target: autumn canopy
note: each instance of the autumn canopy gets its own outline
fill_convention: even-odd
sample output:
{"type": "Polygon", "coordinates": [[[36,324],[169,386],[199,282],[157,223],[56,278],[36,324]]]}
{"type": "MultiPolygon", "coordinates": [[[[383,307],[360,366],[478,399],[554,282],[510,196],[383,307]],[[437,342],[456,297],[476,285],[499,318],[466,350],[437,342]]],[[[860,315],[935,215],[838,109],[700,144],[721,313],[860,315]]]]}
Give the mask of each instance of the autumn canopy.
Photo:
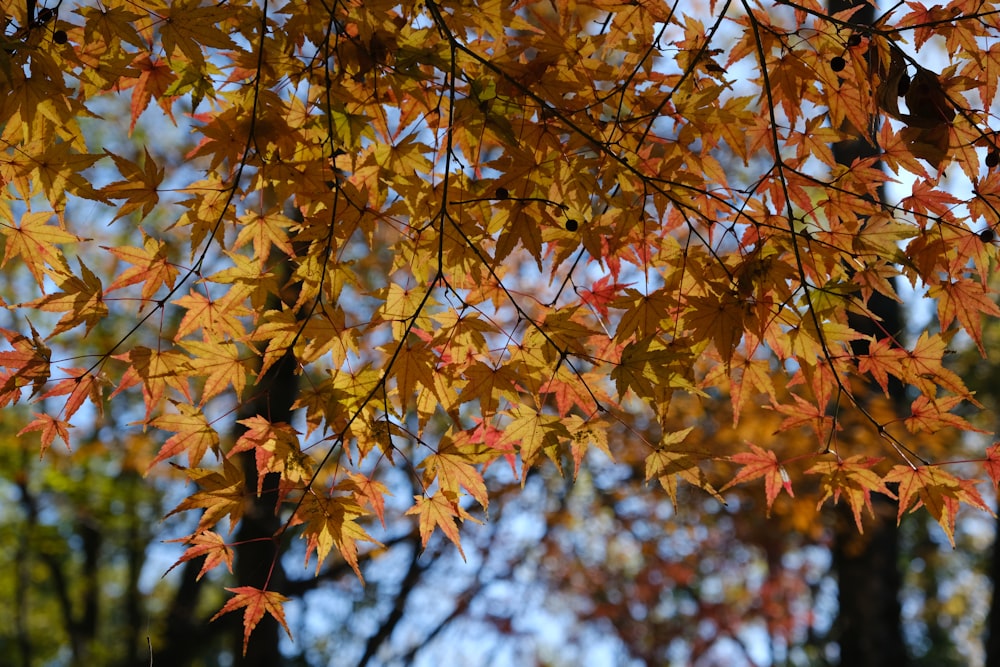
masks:
{"type": "MultiPolygon", "coordinates": [[[[718,496],[737,483],[760,484],[768,509],[783,492],[848,503],[859,525],[874,493],[898,496],[900,514],[924,506],[950,536],[960,503],[986,508],[979,490],[1000,479],[1000,451],[983,446],[972,468],[925,458],[922,443],[982,427],[975,396],[946,362],[953,349],[984,349],[983,323],[1000,315],[991,287],[1000,217],[1000,178],[994,106],[1000,81],[1000,9],[983,0],[955,0],[945,6],[906,2],[863,26],[815,1],[388,1],[114,0],[52,4],[4,1],[0,44],[0,238],[2,267],[0,405],[25,418],[17,429],[47,456],[99,421],[163,435],[159,449],[121,453],[143,472],[172,464],[192,484],[176,511],[200,514],[183,560],[205,557],[203,572],[232,564],[232,532],[254,496],[277,513],[274,558],[283,533],[305,539],[310,566],[336,553],[357,569],[359,550],[377,546],[374,530],[392,514],[413,514],[425,543],[438,530],[458,546],[463,522],[489,520],[490,481],[553,465],[573,477],[592,451],[615,459],[623,437],[642,442],[645,476],[677,502],[679,482],[718,496]],[[872,300],[897,298],[902,290],[930,298],[931,323],[916,333],[891,327],[872,300]],[[774,427],[717,450],[708,432],[740,426],[750,411],[775,416],[774,427]],[[779,445],[785,432],[810,433],[812,452],[789,461],[779,445]],[[833,147],[845,141],[867,147],[862,157],[841,165],[833,147]]],[[[281,620],[283,595],[264,586],[238,586],[221,612],[244,610],[247,636],[266,612],[281,620]]]]}

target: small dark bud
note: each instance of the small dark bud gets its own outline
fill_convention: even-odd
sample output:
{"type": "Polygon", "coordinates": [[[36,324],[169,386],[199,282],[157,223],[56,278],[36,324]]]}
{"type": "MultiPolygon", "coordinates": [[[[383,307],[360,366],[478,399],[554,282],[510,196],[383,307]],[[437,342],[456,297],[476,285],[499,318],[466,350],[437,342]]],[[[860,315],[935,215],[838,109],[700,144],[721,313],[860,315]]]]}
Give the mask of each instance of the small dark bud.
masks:
{"type": "Polygon", "coordinates": [[[61,45],[68,43],[68,37],[66,31],[62,30],[56,30],[53,34],[52,38],[54,43],[61,45]]]}
{"type": "Polygon", "coordinates": [[[496,195],[496,199],[501,200],[505,200],[509,198],[509,193],[507,189],[503,187],[497,187],[495,195],[496,195]]]}
{"type": "Polygon", "coordinates": [[[980,240],[984,243],[989,243],[993,241],[995,237],[995,234],[992,228],[988,228],[981,231],[979,235],[980,240]]]}
{"type": "Polygon", "coordinates": [[[836,56],[831,59],[830,64],[831,69],[836,72],[842,71],[846,66],[846,60],[840,56],[836,56]]]}
{"type": "Polygon", "coordinates": [[[579,224],[577,220],[573,219],[568,219],[565,224],[565,229],[570,232],[574,232],[577,231],[579,224]]]}

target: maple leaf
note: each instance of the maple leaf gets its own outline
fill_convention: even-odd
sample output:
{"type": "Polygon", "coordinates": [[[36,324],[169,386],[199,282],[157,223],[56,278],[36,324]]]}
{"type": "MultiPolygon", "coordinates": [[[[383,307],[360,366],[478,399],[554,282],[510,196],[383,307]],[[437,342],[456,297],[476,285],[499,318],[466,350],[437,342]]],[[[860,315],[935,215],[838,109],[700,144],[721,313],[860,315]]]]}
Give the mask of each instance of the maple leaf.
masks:
{"type": "Polygon", "coordinates": [[[871,492],[878,492],[890,498],[896,497],[885,485],[881,476],[871,469],[884,459],[860,455],[856,455],[845,459],[839,458],[835,461],[820,461],[805,471],[808,474],[822,475],[821,488],[823,494],[817,505],[817,509],[828,499],[832,497],[834,503],[839,502],[841,495],[845,496],[850,506],[859,532],[863,533],[862,510],[867,509],[870,515],[874,517],[874,512],[871,503],[871,492]]]}
{"type": "Polygon", "coordinates": [[[571,435],[571,453],[574,464],[573,479],[577,478],[584,457],[591,447],[595,447],[605,455],[609,460],[614,461],[615,459],[608,442],[608,426],[600,419],[585,420],[577,415],[571,415],[565,418],[565,423],[571,435]]]}
{"type": "Polygon", "coordinates": [[[905,349],[899,348],[891,338],[870,339],[866,355],[858,355],[858,370],[862,373],[869,373],[881,387],[886,397],[889,397],[889,375],[902,379],[907,376],[909,355],[905,349]]]}
{"type": "Polygon", "coordinates": [[[609,305],[612,304],[622,290],[630,287],[631,283],[624,283],[612,282],[612,276],[604,276],[593,283],[589,289],[585,288],[579,290],[582,301],[595,309],[603,318],[608,318],[609,314],[609,305]]]}
{"type": "MultiPolygon", "coordinates": [[[[115,220],[122,218],[137,210],[141,211],[141,218],[148,216],[159,202],[159,188],[165,176],[165,168],[159,168],[147,149],[144,149],[144,159],[142,167],[116,154],[107,153],[113,160],[123,180],[113,182],[100,189],[101,195],[112,200],[125,200],[116,213],[115,220]]],[[[128,257],[121,254],[127,251],[123,248],[106,248],[128,262],[128,257]]],[[[129,131],[133,130],[137,116],[133,115],[132,124],[129,131]]],[[[143,282],[141,278],[133,282],[143,282]]],[[[154,279],[153,284],[159,286],[154,279]]]]}
{"type": "Polygon", "coordinates": [[[48,266],[62,266],[62,254],[57,245],[83,241],[84,239],[57,226],[46,223],[54,217],[51,212],[24,213],[18,225],[0,222],[0,233],[7,238],[2,261],[0,259],[0,268],[4,267],[12,258],[19,257],[24,262],[40,287],[44,289],[43,277],[48,266]]]}
{"type": "Polygon", "coordinates": [[[143,248],[115,247],[105,248],[120,259],[133,265],[120,274],[106,289],[105,294],[135,284],[142,284],[140,311],[163,285],[173,289],[179,273],[175,265],[171,264],[167,255],[168,246],[161,241],[145,235],[143,248]]]}
{"type": "Polygon", "coordinates": [[[292,256],[296,254],[289,238],[288,228],[293,224],[292,220],[283,215],[265,215],[258,213],[253,213],[240,219],[241,228],[234,245],[234,250],[238,250],[248,243],[252,243],[253,251],[253,257],[261,267],[266,266],[269,258],[272,246],[280,250],[287,256],[292,256]]]}
{"type": "Polygon", "coordinates": [[[265,307],[269,298],[279,291],[277,276],[271,271],[264,268],[252,258],[237,254],[227,252],[226,256],[233,261],[234,266],[212,274],[207,280],[214,283],[233,285],[232,291],[238,292],[238,298],[244,299],[249,297],[252,308],[260,314],[262,310],[266,316],[276,311],[265,307]]]}
{"type": "Polygon", "coordinates": [[[246,358],[241,355],[239,347],[231,341],[215,341],[211,342],[191,341],[182,341],[181,345],[192,355],[189,365],[193,372],[205,375],[205,381],[199,405],[203,405],[210,399],[222,393],[227,387],[232,386],[237,398],[242,397],[247,381],[247,365],[251,358],[246,358]]]}
{"type": "Polygon", "coordinates": [[[231,574],[233,570],[234,551],[219,534],[213,531],[200,531],[187,537],[170,540],[167,542],[179,542],[191,545],[178,560],[167,570],[168,572],[184,562],[204,556],[205,561],[195,580],[200,580],[207,572],[224,563],[231,574]]]}
{"type": "Polygon", "coordinates": [[[481,474],[471,465],[469,457],[457,448],[454,442],[444,441],[439,447],[437,452],[426,457],[418,467],[423,470],[422,480],[425,487],[429,486],[436,479],[441,490],[447,496],[456,500],[460,497],[460,488],[464,488],[484,509],[488,508],[488,496],[486,486],[481,474]]]}
{"type": "Polygon", "coordinates": [[[985,432],[972,426],[966,419],[950,412],[963,402],[963,398],[959,396],[932,398],[922,394],[916,398],[911,405],[911,415],[903,421],[910,432],[915,433],[921,431],[933,433],[945,427],[951,427],[963,430],[985,432]]]}
{"type": "Polygon", "coordinates": [[[90,369],[78,368],[59,368],[70,376],[60,380],[51,388],[41,395],[42,399],[69,394],[62,412],[64,419],[69,420],[82,406],[85,400],[89,398],[99,415],[103,415],[103,390],[106,380],[93,374],[90,369]]]}
{"type": "Polygon", "coordinates": [[[724,500],[707,478],[698,463],[704,459],[704,454],[695,450],[675,447],[684,441],[694,427],[666,434],[662,437],[656,450],[645,458],[645,478],[647,482],[656,477],[676,508],[677,504],[677,477],[707,492],[724,504],[724,500]]]}
{"type": "Polygon", "coordinates": [[[690,365],[693,357],[692,350],[679,341],[664,342],[658,338],[646,338],[626,345],[622,351],[620,362],[611,372],[611,377],[616,383],[619,396],[623,396],[630,389],[640,396],[649,396],[654,394],[657,387],[694,390],[691,374],[690,365]]]}
{"type": "Polygon", "coordinates": [[[235,595],[210,619],[210,623],[223,615],[244,608],[244,623],[243,654],[245,655],[251,633],[266,613],[274,617],[285,630],[290,638],[291,634],[284,617],[283,603],[288,601],[288,598],[274,591],[268,591],[248,586],[225,588],[235,595]]]}
{"type": "MultiPolygon", "coordinates": [[[[143,55],[133,61],[133,66],[138,68],[140,75],[135,81],[131,105],[131,117],[128,131],[131,136],[139,117],[148,106],[151,99],[155,98],[160,100],[160,105],[168,117],[173,121],[170,98],[163,99],[166,92],[177,79],[177,75],[169,65],[163,61],[143,55]]],[[[147,164],[151,161],[147,152],[147,164]]],[[[144,209],[143,216],[147,215],[144,209]]]]}
{"type": "Polygon", "coordinates": [[[281,422],[271,422],[262,416],[258,415],[247,419],[239,420],[239,424],[246,429],[226,455],[230,458],[241,451],[254,451],[258,473],[258,495],[262,492],[264,477],[269,472],[278,472],[291,481],[300,481],[311,478],[311,464],[299,446],[298,434],[289,424],[281,422]]]}
{"type": "Polygon", "coordinates": [[[774,501],[783,487],[790,496],[794,497],[788,473],[778,461],[773,451],[763,449],[752,443],[747,442],[751,452],[743,452],[730,456],[728,460],[743,466],[740,470],[719,492],[724,492],[735,485],[751,481],[763,477],[765,481],[766,496],[768,516],[774,501]]]}
{"type": "Polygon", "coordinates": [[[216,525],[223,517],[230,516],[230,533],[244,513],[247,497],[244,474],[239,466],[228,459],[224,459],[222,472],[196,468],[182,468],[191,480],[201,488],[186,498],[166,516],[170,516],[179,512],[200,508],[205,510],[199,522],[199,529],[207,530],[216,525]]]}
{"type": "Polygon", "coordinates": [[[545,414],[524,405],[520,405],[510,412],[513,420],[504,431],[505,439],[517,445],[524,468],[522,479],[526,476],[528,468],[533,465],[540,453],[547,449],[556,447],[559,443],[569,439],[570,435],[564,423],[557,415],[545,414]]]}
{"type": "MultiPolygon", "coordinates": [[[[572,459],[575,478],[592,448],[629,462],[634,434],[666,434],[645,454],[645,472],[676,504],[678,483],[688,482],[719,498],[714,483],[725,489],[764,477],[767,510],[793,483],[775,454],[754,445],[727,460],[688,441],[731,413],[740,438],[808,426],[825,445],[836,432],[971,428],[959,405],[977,405],[963,378],[945,363],[950,341],[964,331],[982,354],[988,347],[983,330],[1000,317],[990,283],[1000,224],[995,117],[998,24],[973,0],[905,8],[861,21],[862,2],[832,16],[817,0],[719,15],[721,3],[599,3],[576,12],[570,3],[268,4],[164,0],[154,4],[91,3],[55,17],[55,6],[8,3],[10,30],[0,38],[0,75],[11,92],[0,106],[0,263],[6,278],[2,311],[39,311],[45,339],[30,324],[3,333],[10,349],[0,351],[0,407],[24,400],[44,403],[19,433],[39,432],[44,450],[107,403],[110,414],[134,414],[143,400],[146,424],[167,431],[154,464],[187,453],[189,467],[220,448],[219,421],[237,404],[265,413],[240,421],[220,470],[184,469],[196,486],[175,510],[202,509],[184,557],[229,564],[231,551],[214,526],[257,505],[236,454],[253,452],[260,496],[264,477],[275,481],[277,503],[302,502],[291,518],[320,564],[337,550],[356,572],[367,519],[390,525],[402,510],[386,502],[396,467],[416,468],[417,514],[423,544],[438,529],[460,549],[459,527],[472,503],[495,503],[483,474],[498,460],[525,480],[546,456],[558,473],[572,459]],[[895,284],[926,285],[938,318],[906,350],[901,327],[876,294],[902,304],[895,284]],[[909,415],[867,398],[867,377],[887,395],[895,381],[907,386],[909,415]],[[852,156],[846,165],[834,142],[876,143],[879,153],[852,156]],[[287,371],[301,380],[293,396],[272,396],[271,380],[287,371]],[[51,354],[88,360],[50,379],[51,354]],[[932,37],[945,45],[939,75],[923,57],[932,37]],[[972,190],[959,194],[943,171],[955,161],[972,190]],[[181,132],[160,132],[181,104],[189,112],[181,132]],[[912,186],[897,196],[881,161],[912,186]],[[714,482],[714,464],[728,460],[735,474],[714,482]],[[291,425],[303,421],[316,457],[291,425]],[[667,25],[671,49],[651,42],[667,25]]],[[[896,470],[887,479],[866,449],[847,459],[812,463],[821,503],[845,497],[860,530],[871,492],[885,493],[894,474],[909,508],[925,506],[949,531],[960,503],[983,507],[972,481],[896,470]]],[[[246,608],[246,636],[268,609],[260,590],[232,608],[246,608]]],[[[981,477],[1000,480],[993,447],[981,477]]],[[[797,529],[812,503],[793,504],[797,529]]]]}
{"type": "Polygon", "coordinates": [[[150,425],[160,429],[176,433],[163,444],[155,459],[150,463],[150,467],[171,457],[187,453],[189,466],[197,466],[209,449],[218,455],[220,441],[218,433],[209,423],[202,410],[195,406],[172,401],[178,412],[174,414],[167,414],[153,419],[150,425]]]}
{"type": "Polygon", "coordinates": [[[399,344],[394,342],[386,346],[387,356],[394,359],[391,369],[391,373],[396,379],[396,386],[400,402],[404,406],[408,405],[419,384],[433,391],[437,388],[433,376],[435,361],[433,356],[426,346],[416,343],[406,342],[399,344]]]}
{"type": "Polygon", "coordinates": [[[499,263],[508,257],[519,244],[528,252],[540,262],[542,246],[542,232],[538,213],[533,206],[529,208],[518,204],[513,211],[504,210],[499,212],[497,217],[491,224],[497,228],[505,230],[499,236],[494,254],[494,260],[499,263]]]}
{"type": "Polygon", "coordinates": [[[618,340],[624,341],[634,333],[640,341],[652,338],[660,331],[660,323],[669,317],[671,313],[677,306],[677,297],[664,290],[657,290],[647,294],[643,294],[632,288],[626,288],[623,294],[610,303],[610,307],[625,310],[620,319],[615,335],[618,340]]]}
{"type": "Polygon", "coordinates": [[[925,465],[916,467],[897,464],[884,478],[885,483],[898,483],[899,506],[897,520],[901,520],[903,514],[908,510],[912,512],[923,505],[939,524],[954,548],[954,527],[959,504],[963,502],[985,509],[985,505],[974,488],[962,480],[936,466],[925,465]]]}
{"type": "Polygon", "coordinates": [[[935,393],[934,388],[936,384],[974,403],[972,396],[962,380],[957,374],[943,366],[943,357],[947,350],[946,343],[943,337],[939,334],[930,335],[925,331],[919,338],[909,355],[905,380],[914,385],[924,393],[931,396],[935,393]]]}
{"type": "Polygon", "coordinates": [[[946,281],[932,286],[928,289],[928,297],[938,298],[938,316],[941,329],[946,330],[956,318],[975,343],[982,356],[986,358],[986,352],[983,344],[981,319],[983,315],[1000,318],[1000,309],[980,281],[972,280],[946,281]]]}
{"type": "Polygon", "coordinates": [[[227,24],[227,13],[224,8],[212,5],[203,6],[196,0],[176,0],[161,10],[160,36],[164,50],[170,58],[186,57],[195,68],[202,69],[205,65],[205,48],[226,49],[233,47],[233,42],[220,26],[227,24]]]}
{"type": "Polygon", "coordinates": [[[733,410],[733,425],[737,424],[743,409],[751,399],[753,390],[765,393],[771,398],[772,402],[776,402],[776,395],[771,373],[769,360],[744,357],[741,363],[732,363],[731,387],[730,391],[733,410]]]}
{"type": "Polygon", "coordinates": [[[827,442],[831,429],[836,428],[836,424],[831,416],[826,413],[825,406],[821,407],[815,403],[807,400],[796,394],[790,394],[795,404],[780,403],[773,405],[774,409],[786,416],[777,429],[783,431],[804,426],[808,426],[812,428],[819,442],[827,442]]]}
{"type": "Polygon", "coordinates": [[[142,346],[138,346],[125,355],[115,357],[130,362],[130,366],[122,377],[121,383],[109,397],[113,398],[126,389],[140,382],[143,386],[143,394],[146,406],[146,419],[148,420],[154,409],[163,399],[168,388],[172,388],[189,401],[191,400],[190,387],[185,377],[191,372],[190,359],[181,353],[172,350],[164,351],[155,350],[142,346]]]}
{"type": "Polygon", "coordinates": [[[50,377],[50,366],[51,350],[42,340],[32,324],[28,322],[32,337],[30,339],[20,333],[0,328],[0,332],[12,347],[13,351],[0,351],[0,365],[14,371],[7,376],[0,391],[0,396],[13,398],[15,403],[20,396],[20,389],[30,382],[32,386],[32,396],[40,393],[50,377]]]}
{"type": "Polygon", "coordinates": [[[694,297],[689,300],[690,311],[685,314],[684,321],[692,330],[694,337],[712,339],[723,361],[728,364],[743,335],[746,302],[742,301],[734,292],[720,296],[694,297]]]}
{"type": "Polygon", "coordinates": [[[479,522],[458,504],[457,499],[449,499],[446,493],[440,490],[429,496],[414,496],[416,504],[405,513],[409,515],[414,514],[419,515],[419,529],[422,541],[422,546],[426,548],[428,541],[436,528],[440,528],[444,534],[458,549],[464,561],[465,558],[458,530],[457,520],[463,521],[468,520],[479,522]]]}
{"type": "Polygon", "coordinates": [[[385,502],[386,496],[392,495],[386,485],[362,474],[349,472],[348,477],[349,481],[341,482],[339,486],[343,488],[350,488],[354,492],[356,501],[370,506],[384,528],[385,526],[385,502]]]}
{"type": "Polygon", "coordinates": [[[68,421],[56,418],[49,415],[38,413],[32,413],[36,418],[19,431],[16,435],[20,436],[28,432],[38,431],[41,432],[41,443],[40,458],[44,457],[45,453],[56,437],[62,439],[69,451],[70,448],[69,431],[67,430],[74,427],[68,421]]]}
{"type": "Polygon", "coordinates": [[[79,258],[80,278],[63,265],[57,272],[49,272],[63,291],[51,294],[21,305],[47,312],[61,312],[65,313],[50,333],[50,337],[71,329],[82,323],[85,324],[85,335],[89,334],[94,327],[108,316],[108,308],[104,302],[101,281],[79,258]]]}
{"type": "Polygon", "coordinates": [[[296,522],[306,522],[301,537],[307,541],[305,560],[307,566],[312,554],[316,552],[317,562],[317,571],[334,546],[355,573],[359,580],[364,581],[358,563],[357,541],[366,541],[381,546],[356,521],[367,514],[361,506],[348,498],[336,496],[332,497],[323,497],[313,493],[307,493],[296,513],[296,522]]]}
{"type": "Polygon", "coordinates": [[[242,304],[239,294],[229,293],[217,300],[192,290],[189,295],[176,299],[172,303],[186,309],[185,315],[178,326],[174,339],[178,341],[201,328],[205,342],[216,336],[230,336],[238,341],[246,336],[245,326],[240,318],[248,315],[252,312],[242,304]]]}
{"type": "Polygon", "coordinates": [[[995,442],[985,450],[984,466],[990,479],[993,483],[995,488],[1000,486],[1000,442],[995,442]]]}

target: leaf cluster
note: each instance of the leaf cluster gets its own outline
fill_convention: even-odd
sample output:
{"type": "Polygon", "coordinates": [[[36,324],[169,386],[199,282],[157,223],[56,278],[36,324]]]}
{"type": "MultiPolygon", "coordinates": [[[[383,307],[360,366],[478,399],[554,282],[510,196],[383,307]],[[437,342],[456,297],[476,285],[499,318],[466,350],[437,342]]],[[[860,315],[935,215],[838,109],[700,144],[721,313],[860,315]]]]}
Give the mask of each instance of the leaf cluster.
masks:
{"type": "MultiPolygon", "coordinates": [[[[591,448],[615,457],[614,435],[651,419],[660,434],[646,440],[645,473],[676,499],[678,478],[717,496],[735,484],[764,478],[767,505],[797,484],[774,450],[752,443],[740,454],[687,443],[693,427],[673,406],[673,398],[730,399],[735,426],[749,407],[764,404],[781,418],[776,431],[811,432],[820,454],[804,472],[821,476],[819,500],[846,498],[859,525],[871,496],[897,484],[901,512],[922,504],[950,535],[960,503],[986,508],[973,484],[924,459],[912,438],[951,429],[976,430],[960,409],[979,403],[945,360],[960,331],[984,354],[982,319],[1000,316],[988,280],[997,252],[992,231],[1000,222],[993,110],[999,74],[991,44],[1000,28],[993,3],[956,1],[929,9],[916,2],[857,27],[848,12],[830,16],[816,0],[711,3],[708,8],[659,2],[365,2],[112,0],[95,5],[64,5],[44,22],[20,9],[4,9],[0,77],[11,93],[0,106],[0,263],[12,286],[0,363],[0,406],[34,400],[39,411],[20,433],[40,433],[42,452],[94,411],[138,401],[134,423],[169,433],[152,464],[186,456],[184,473],[197,488],[174,510],[202,512],[182,560],[206,556],[205,571],[233,560],[220,521],[238,522],[254,489],[233,457],[251,452],[259,477],[277,475],[276,512],[321,563],[335,552],[355,569],[374,522],[386,522],[387,473],[398,465],[410,473],[414,501],[395,516],[415,514],[424,546],[437,530],[460,547],[460,525],[486,515],[492,464],[503,459],[519,481],[545,461],[576,474],[591,448]],[[242,436],[226,439],[219,422],[261,392],[258,382],[279,363],[292,363],[300,380],[295,425],[261,414],[242,420],[242,436]],[[925,285],[936,304],[936,326],[912,340],[882,325],[871,304],[875,295],[897,300],[895,280],[925,285]],[[112,317],[131,319],[113,342],[53,371],[112,317]],[[845,413],[857,414],[875,444],[841,453],[845,413]],[[117,121],[97,112],[126,100],[127,134],[111,139],[92,128],[117,121]],[[871,407],[872,386],[905,399],[904,415],[891,417],[871,407]],[[869,144],[874,156],[839,165],[830,146],[837,141],[869,144]],[[157,141],[150,118],[190,132],[186,148],[157,141]],[[907,180],[909,195],[883,200],[883,185],[907,180]],[[948,169],[969,183],[967,196],[945,188],[948,169]],[[933,72],[931,52],[941,42],[948,52],[945,68],[933,72]],[[709,473],[731,463],[739,469],[719,485],[709,473]]],[[[266,612],[282,620],[280,593],[243,586],[222,611],[244,610],[247,636],[266,612]]]]}

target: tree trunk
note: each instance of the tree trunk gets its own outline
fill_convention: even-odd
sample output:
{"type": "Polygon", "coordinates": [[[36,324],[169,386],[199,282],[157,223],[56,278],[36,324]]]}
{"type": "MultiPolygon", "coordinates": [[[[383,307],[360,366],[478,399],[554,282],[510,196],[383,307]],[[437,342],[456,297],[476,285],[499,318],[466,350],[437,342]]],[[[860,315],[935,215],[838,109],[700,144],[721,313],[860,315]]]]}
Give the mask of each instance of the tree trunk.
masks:
{"type": "MultiPolygon", "coordinates": [[[[833,550],[833,566],[838,579],[839,603],[837,630],[841,665],[853,667],[903,667],[909,662],[901,628],[899,553],[899,542],[896,522],[897,506],[895,501],[877,494],[872,499],[875,518],[866,522],[864,534],[859,534],[850,511],[843,503],[838,505],[833,550]]],[[[900,333],[902,319],[898,303],[876,292],[867,305],[881,321],[881,328],[869,320],[853,317],[850,325],[860,332],[879,338],[900,333]]],[[[850,165],[856,158],[878,156],[878,149],[864,137],[837,143],[832,147],[838,163],[850,165]]],[[[851,17],[857,25],[871,24],[875,18],[874,6],[866,5],[851,17]]],[[[850,0],[828,0],[830,13],[843,11],[856,5],[850,0]]],[[[899,407],[904,399],[903,388],[898,382],[888,389],[895,402],[899,407]]],[[[862,341],[855,348],[855,353],[864,353],[868,343],[862,341]]]]}
{"type": "MultiPolygon", "coordinates": [[[[278,492],[278,474],[268,474],[264,478],[260,495],[252,495],[236,534],[234,569],[238,586],[250,586],[283,593],[285,580],[280,558],[280,538],[276,534],[281,526],[281,520],[276,511],[278,492]]],[[[241,406],[237,416],[240,420],[259,415],[273,422],[291,422],[292,407],[297,391],[296,360],[290,351],[281,361],[273,365],[257,382],[253,400],[241,406]]],[[[269,614],[265,614],[251,635],[246,654],[234,661],[240,667],[276,667],[282,663],[279,649],[279,623],[269,614]]],[[[258,484],[258,476],[254,451],[238,453],[244,471],[247,491],[255,494],[258,484]]],[[[243,626],[239,625],[235,634],[235,655],[240,656],[243,643],[243,626]]],[[[240,437],[243,427],[237,427],[236,437],[240,437]]]]}
{"type": "MultiPolygon", "coordinates": [[[[246,451],[237,455],[244,471],[249,505],[237,529],[234,565],[237,586],[250,586],[280,593],[285,593],[287,583],[281,560],[281,536],[277,534],[283,522],[277,511],[280,475],[272,473],[265,475],[259,495],[255,495],[259,480],[254,451],[246,451]]],[[[258,378],[247,403],[242,404],[237,411],[237,421],[260,416],[273,423],[292,421],[292,407],[298,394],[298,367],[294,352],[290,348],[282,358],[258,378]]],[[[234,634],[236,659],[234,663],[237,667],[277,667],[283,663],[279,648],[281,625],[269,614],[265,614],[251,635],[245,654],[241,654],[243,642],[243,626],[239,625],[234,634]]],[[[280,295],[269,298],[266,308],[281,310],[283,302],[289,305],[297,303],[299,293],[298,284],[290,283],[284,286],[280,295]]],[[[292,273],[290,258],[285,257],[277,270],[279,281],[288,281],[292,273]]],[[[288,202],[284,211],[291,219],[301,221],[299,211],[288,202]]],[[[238,439],[246,429],[237,423],[234,435],[238,439]]]]}
{"type": "Polygon", "coordinates": [[[1000,597],[997,593],[997,586],[1000,581],[1000,518],[996,525],[996,534],[989,569],[989,574],[993,587],[992,598],[988,616],[986,630],[987,634],[985,644],[986,660],[985,667],[1000,667],[1000,597]]]}

